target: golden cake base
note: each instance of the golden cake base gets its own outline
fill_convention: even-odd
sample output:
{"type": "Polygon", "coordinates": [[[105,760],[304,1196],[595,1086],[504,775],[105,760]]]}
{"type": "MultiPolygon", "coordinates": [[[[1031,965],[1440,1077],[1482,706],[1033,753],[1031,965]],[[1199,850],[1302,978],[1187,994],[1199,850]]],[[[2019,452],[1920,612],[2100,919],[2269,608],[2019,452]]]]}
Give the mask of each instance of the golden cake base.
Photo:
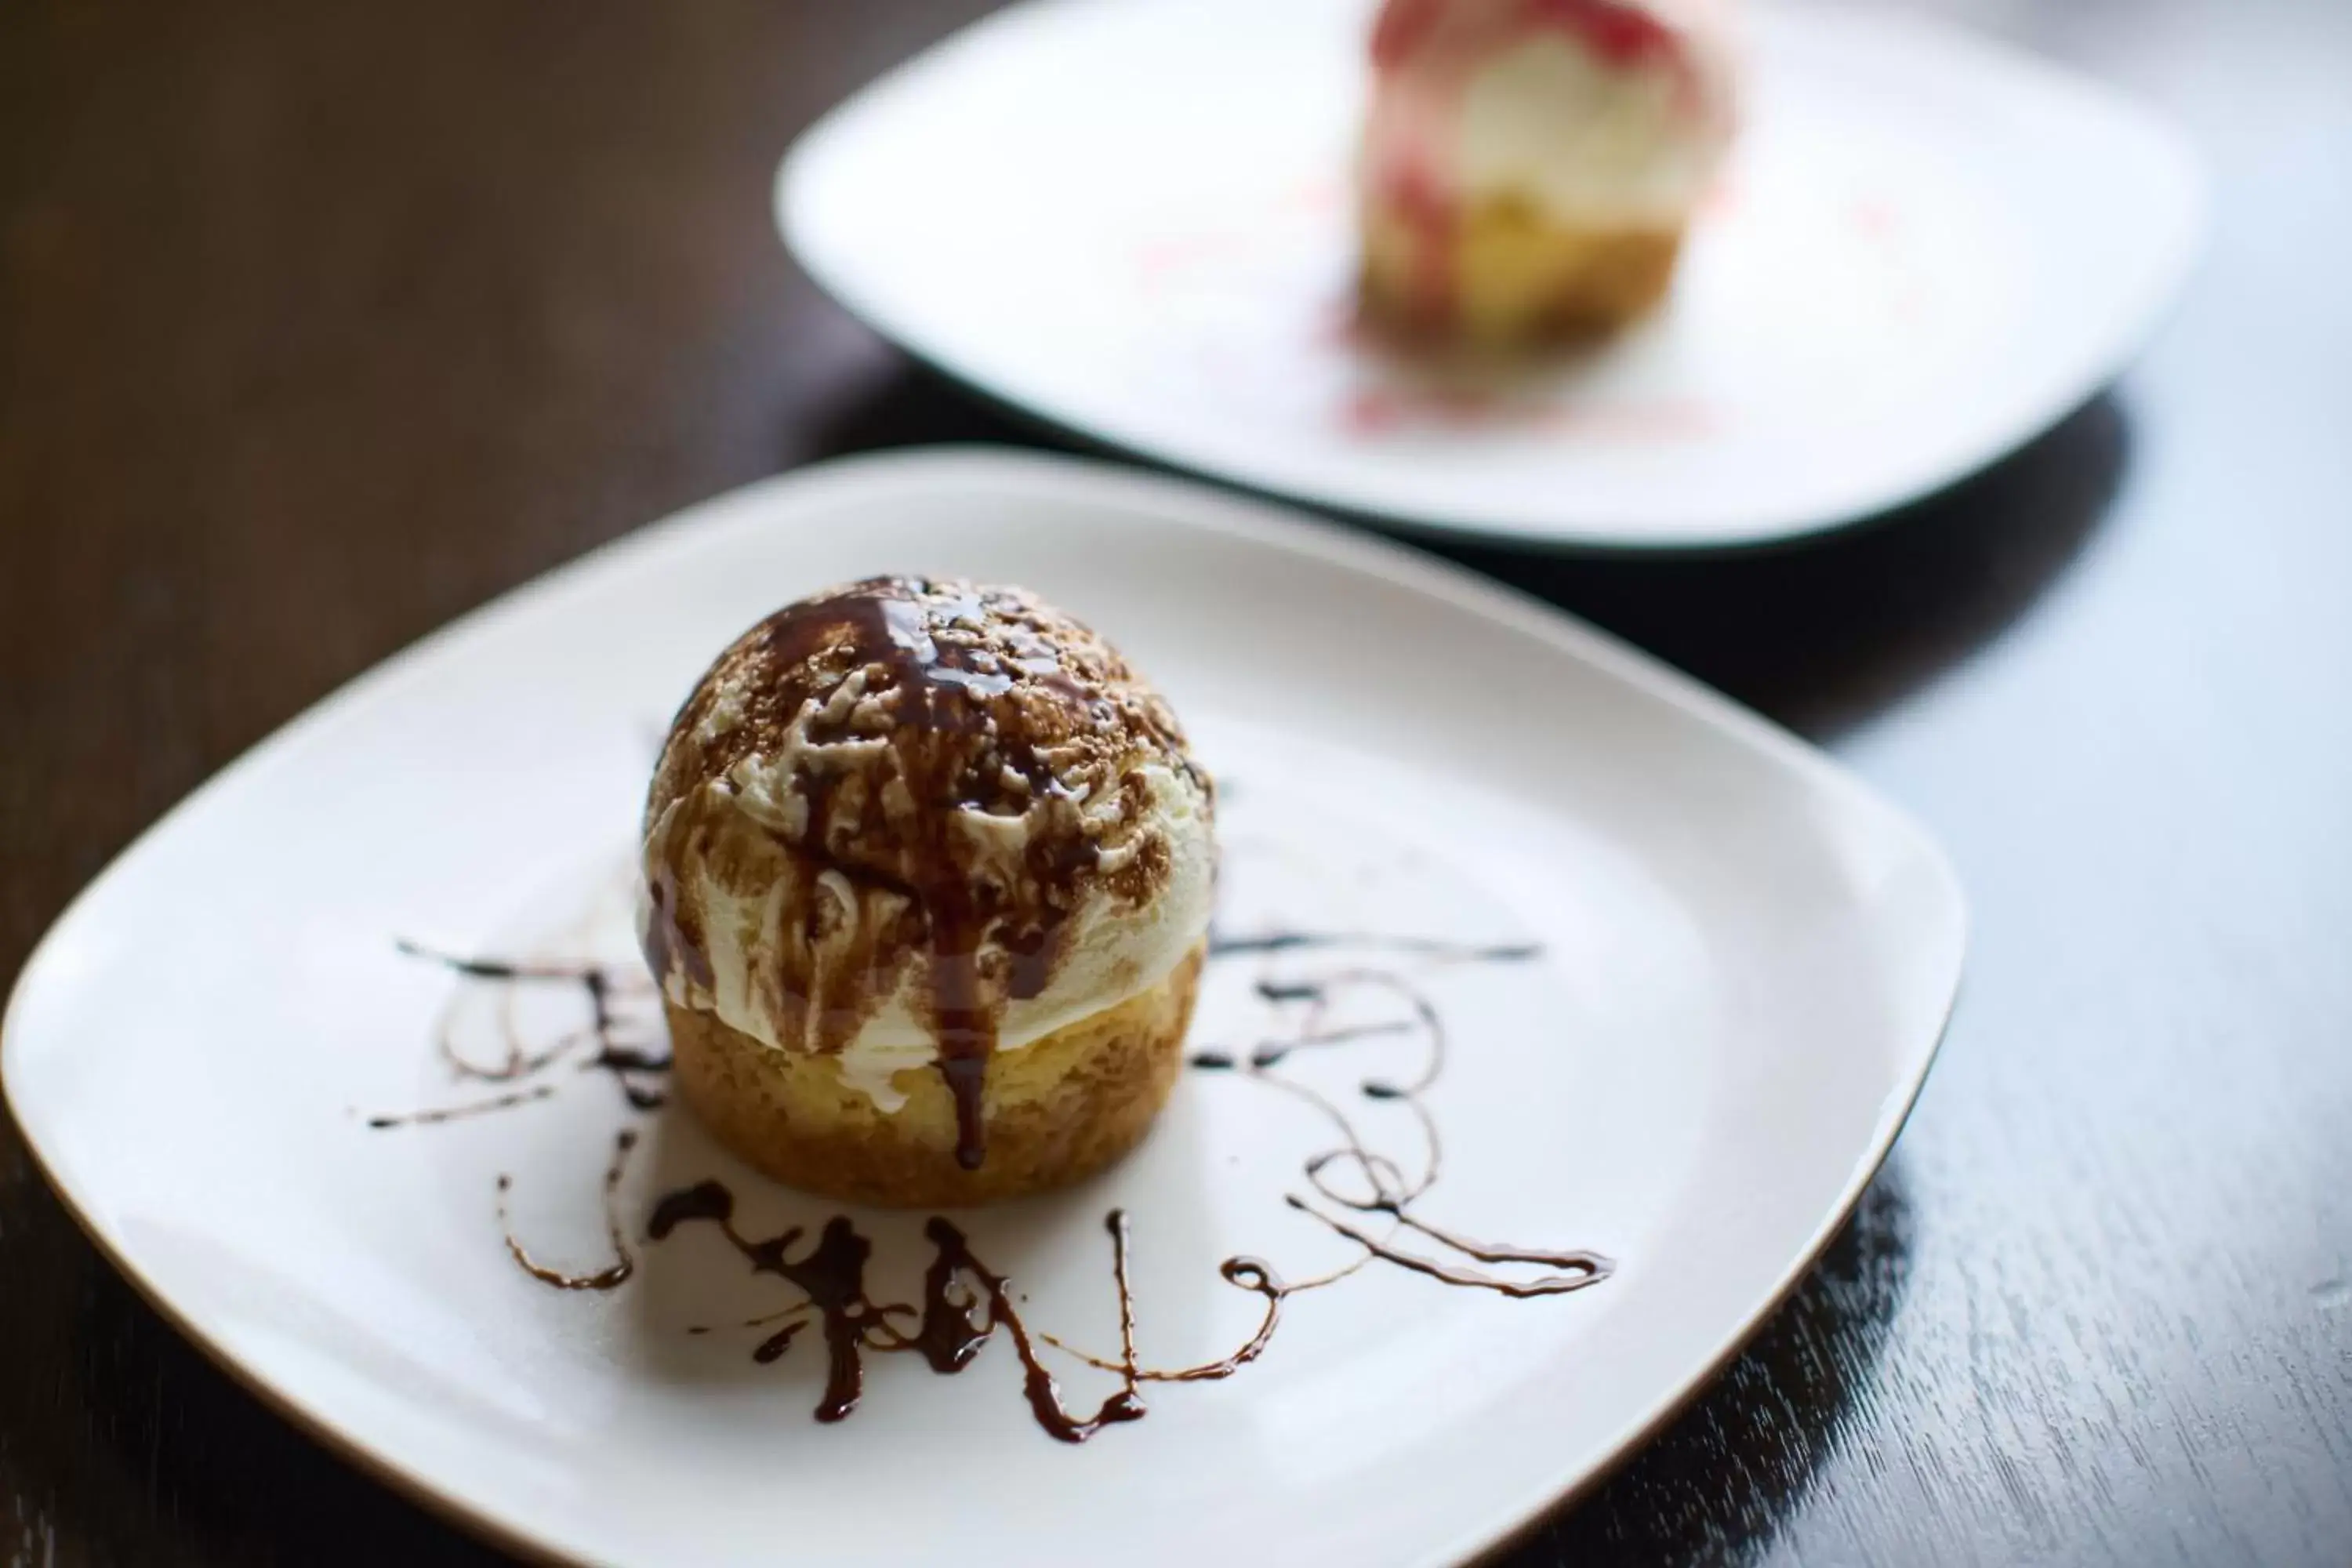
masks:
{"type": "Polygon", "coordinates": [[[1367,319],[1403,338],[1461,342],[1482,349],[1501,350],[1589,338],[1617,329],[1655,307],[1671,284],[1683,237],[1681,226],[1596,228],[1565,226],[1521,199],[1503,197],[1481,203],[1456,226],[1437,236],[1378,210],[1368,211],[1363,223],[1360,294],[1367,319]]]}
{"type": "Polygon", "coordinates": [[[730,1151],[776,1180],[821,1195],[878,1205],[950,1207],[1014,1198],[1073,1184],[1117,1161],[1143,1139],[1182,1069],[1183,1046],[1205,957],[1205,944],[1195,948],[1165,980],[1127,1002],[992,1059],[982,1103],[987,1151],[977,1171],[958,1166],[955,1104],[935,1068],[908,1069],[895,1079],[908,1098],[902,1109],[887,1114],[843,1078],[835,1057],[775,1049],[704,1014],[667,1005],[674,1058],[673,1079],[684,1101],[730,1151]]]}

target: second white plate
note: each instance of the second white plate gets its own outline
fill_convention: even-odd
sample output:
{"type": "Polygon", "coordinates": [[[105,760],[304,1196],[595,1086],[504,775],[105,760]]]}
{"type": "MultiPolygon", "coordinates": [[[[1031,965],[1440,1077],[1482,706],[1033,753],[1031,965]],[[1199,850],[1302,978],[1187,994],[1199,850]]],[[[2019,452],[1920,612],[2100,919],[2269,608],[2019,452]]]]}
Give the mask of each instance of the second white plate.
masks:
{"type": "Polygon", "coordinates": [[[1425,529],[1619,549],[1731,546],[1801,535],[1886,510],[1961,478],[2049,426],[2117,372],[2183,279],[2202,224],[2199,165],[2169,130],[2098,85],[1938,25],[1833,5],[1781,1],[1753,9],[1746,128],[1721,195],[1698,223],[1673,299],[1658,318],[1580,361],[1508,379],[1431,375],[1370,351],[1347,330],[1353,247],[1347,174],[1365,79],[1366,0],[1035,0],[972,27],[871,87],[810,131],[783,163],[776,197],[784,237],[815,279],[884,332],[972,386],[1095,439],[1216,477],[1425,529]]]}

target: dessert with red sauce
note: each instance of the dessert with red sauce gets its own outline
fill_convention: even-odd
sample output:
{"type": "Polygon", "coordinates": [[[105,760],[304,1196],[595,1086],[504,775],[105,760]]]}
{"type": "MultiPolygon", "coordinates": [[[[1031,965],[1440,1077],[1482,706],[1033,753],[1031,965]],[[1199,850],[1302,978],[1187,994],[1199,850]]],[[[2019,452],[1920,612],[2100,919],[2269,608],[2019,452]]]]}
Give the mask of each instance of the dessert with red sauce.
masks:
{"type": "Polygon", "coordinates": [[[1369,316],[1402,334],[1502,347],[1609,331],[1649,310],[1667,292],[1689,216],[1715,177],[1733,132],[1733,72],[1718,0],[1387,0],[1372,36],[1374,84],[1360,151],[1361,295],[1369,316]]]}

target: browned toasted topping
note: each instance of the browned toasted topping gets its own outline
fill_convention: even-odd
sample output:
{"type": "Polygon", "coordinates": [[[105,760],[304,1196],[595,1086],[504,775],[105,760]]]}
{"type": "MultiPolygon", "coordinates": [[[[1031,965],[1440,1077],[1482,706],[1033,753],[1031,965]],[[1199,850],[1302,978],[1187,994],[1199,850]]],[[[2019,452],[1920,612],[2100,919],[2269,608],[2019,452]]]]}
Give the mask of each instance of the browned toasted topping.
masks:
{"type": "MultiPolygon", "coordinates": [[[[698,686],[675,721],[648,798],[648,828],[669,803],[707,784],[730,784],[786,842],[853,873],[911,890],[924,881],[934,846],[914,819],[962,810],[1026,822],[1027,869],[1041,884],[1066,882],[1093,865],[1096,847],[1134,821],[1146,802],[1136,763],[1151,759],[1197,776],[1177,721],[1160,697],[1099,637],[1024,590],[914,578],[876,578],[798,603],[760,623],[727,650],[698,686]],[[791,773],[781,791],[737,775],[782,766],[791,773]]],[[[1014,902],[1035,889],[999,889],[993,896],[1014,902]]]]}

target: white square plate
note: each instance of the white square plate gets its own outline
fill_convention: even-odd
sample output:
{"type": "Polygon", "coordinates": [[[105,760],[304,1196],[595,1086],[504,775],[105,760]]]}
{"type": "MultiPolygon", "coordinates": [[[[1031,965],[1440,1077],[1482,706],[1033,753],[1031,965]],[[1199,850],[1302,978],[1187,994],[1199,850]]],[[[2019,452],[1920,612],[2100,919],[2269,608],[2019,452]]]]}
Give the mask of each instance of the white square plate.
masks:
{"type": "Polygon", "coordinates": [[[783,235],[812,277],[880,331],[971,385],[1094,439],[1255,488],[1433,530],[1629,549],[1730,546],[1803,534],[1886,510],[1968,475],[2052,424],[2115,374],[2176,291],[2198,244],[2203,207],[2198,164],[2170,130],[2098,85],[1940,25],[1845,5],[1777,0],[1753,7],[1744,132],[1719,195],[1697,223],[1675,293],[1656,318],[1581,360],[1516,377],[1431,374],[1372,353],[1346,330],[1354,242],[1348,181],[1366,72],[1367,0],[1039,0],[989,18],[873,85],[807,132],[782,164],[776,200],[783,235]]]}
{"type": "MultiPolygon", "coordinates": [[[[1964,917],[1948,866],[1916,826],[1814,752],[1691,682],[1541,606],[1412,552],[1181,483],[1036,458],[950,452],[851,461],[726,495],[548,576],[403,654],[286,728],[173,812],[87,890],[43,942],[10,1001],[1,1060],[8,1099],[45,1170],[105,1250],[187,1333],[298,1420],[398,1483],[509,1544],[596,1563],[1454,1561],[1499,1538],[1642,1437],[1726,1357],[1820,1248],[1885,1153],[1927,1069],[1958,977],[1964,917]],[[1332,1108],[1412,1182],[1443,1135],[1444,1174],[1412,1208],[1424,1223],[1534,1250],[1597,1248],[1617,1267],[1588,1289],[1521,1300],[1377,1261],[1287,1302],[1264,1355],[1226,1381],[1144,1384],[1147,1417],[1071,1447],[1033,1422],[1003,1335],[952,1378],[908,1355],[869,1354],[864,1403],[837,1425],[812,1421],[824,1364],[814,1335],[770,1363],[751,1354],[795,1297],[700,1226],[649,1240],[656,1197],[711,1175],[735,1187],[749,1234],[819,1225],[835,1211],[749,1176],[677,1111],[632,1109],[624,1088],[659,1094],[660,1074],[591,1072],[584,984],[467,978],[394,945],[611,967],[612,1043],[659,1049],[630,942],[629,851],[654,738],[709,658],[761,614],[828,583],[891,569],[1024,582],[1100,626],[1164,687],[1223,786],[1220,931],[1193,1046],[1238,1053],[1298,1033],[1305,1010],[1283,988],[1349,973],[1320,1031],[1369,1030],[1255,1072],[1194,1070],[1140,1153],[1085,1191],[958,1217],[1035,1329],[1103,1353],[1118,1345],[1107,1211],[1129,1215],[1139,1358],[1162,1371],[1215,1360],[1248,1341],[1265,1303],[1219,1268],[1252,1253],[1297,1282],[1364,1256],[1287,1196],[1321,1203],[1301,1163],[1333,1142],[1332,1108]],[[568,1051],[513,1080],[511,1109],[436,1123],[372,1121],[495,1097],[439,1053],[496,1062],[505,1039],[568,1051]],[[611,1291],[551,1289],[515,1266],[501,1229],[552,1267],[590,1271],[629,1255],[635,1277],[611,1291]],[[621,1131],[640,1135],[614,1188],[608,1237],[599,1184],[621,1131]],[[1250,948],[1276,930],[1344,933],[1337,946],[1250,948]],[[1365,1095],[1443,1067],[1418,1100],[1365,1095]]],[[[919,1215],[864,1215],[874,1300],[911,1300],[930,1252],[919,1215]]],[[[1555,1269],[1478,1260],[1423,1232],[1398,1242],[1461,1272],[1523,1284],[1555,1269]]],[[[1071,1405],[1090,1409],[1118,1380],[1048,1349],[1071,1405]]]]}

